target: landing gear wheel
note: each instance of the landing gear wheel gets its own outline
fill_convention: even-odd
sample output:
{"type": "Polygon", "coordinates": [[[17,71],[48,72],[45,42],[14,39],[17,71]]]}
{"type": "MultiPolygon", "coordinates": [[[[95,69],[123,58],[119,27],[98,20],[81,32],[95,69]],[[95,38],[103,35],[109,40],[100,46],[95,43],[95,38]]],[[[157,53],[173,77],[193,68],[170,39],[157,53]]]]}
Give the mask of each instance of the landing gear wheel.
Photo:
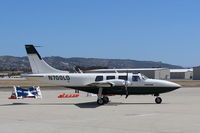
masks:
{"type": "Polygon", "coordinates": [[[97,104],[102,105],[104,104],[104,102],[103,98],[101,98],[97,100],[97,104]]]}
{"type": "Polygon", "coordinates": [[[157,104],[161,104],[162,103],[162,99],[160,97],[156,97],[155,101],[157,104]]]}
{"type": "Polygon", "coordinates": [[[109,102],[109,98],[106,96],[105,96],[102,98],[105,104],[107,104],[109,102]]]}

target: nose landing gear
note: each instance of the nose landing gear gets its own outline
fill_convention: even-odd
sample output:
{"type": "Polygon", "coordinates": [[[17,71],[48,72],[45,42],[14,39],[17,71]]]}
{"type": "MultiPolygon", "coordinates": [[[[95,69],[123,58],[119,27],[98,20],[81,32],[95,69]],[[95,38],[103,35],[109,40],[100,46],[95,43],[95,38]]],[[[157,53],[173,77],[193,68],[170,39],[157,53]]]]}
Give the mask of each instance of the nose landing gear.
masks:
{"type": "Polygon", "coordinates": [[[153,95],[157,98],[155,98],[155,103],[160,104],[162,103],[162,99],[163,98],[159,97],[159,94],[155,94],[153,95]]]}
{"type": "Polygon", "coordinates": [[[157,104],[161,104],[162,103],[162,99],[160,97],[156,97],[155,100],[155,101],[157,104]]]}

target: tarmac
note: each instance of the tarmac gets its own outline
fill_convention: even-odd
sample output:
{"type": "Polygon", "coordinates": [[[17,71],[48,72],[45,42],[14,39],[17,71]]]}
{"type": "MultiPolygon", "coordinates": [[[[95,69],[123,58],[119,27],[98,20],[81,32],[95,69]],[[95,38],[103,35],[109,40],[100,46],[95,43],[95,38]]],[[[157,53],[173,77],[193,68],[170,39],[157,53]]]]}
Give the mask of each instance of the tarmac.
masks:
{"type": "Polygon", "coordinates": [[[43,99],[32,99],[10,100],[6,99],[11,95],[11,90],[0,90],[0,131],[3,133],[12,133],[16,132],[25,133],[33,133],[37,132],[46,133],[196,133],[200,132],[200,87],[184,87],[172,92],[163,94],[161,96],[163,100],[163,104],[154,104],[154,96],[129,96],[127,100],[124,96],[114,96],[110,97],[111,102],[102,106],[98,106],[96,103],[96,97],[91,96],[87,97],[87,93],[80,92],[81,97],[75,98],[65,98],[61,99],[57,98],[58,95],[64,93],[74,93],[74,91],[62,89],[56,90],[42,89],[43,99]]]}

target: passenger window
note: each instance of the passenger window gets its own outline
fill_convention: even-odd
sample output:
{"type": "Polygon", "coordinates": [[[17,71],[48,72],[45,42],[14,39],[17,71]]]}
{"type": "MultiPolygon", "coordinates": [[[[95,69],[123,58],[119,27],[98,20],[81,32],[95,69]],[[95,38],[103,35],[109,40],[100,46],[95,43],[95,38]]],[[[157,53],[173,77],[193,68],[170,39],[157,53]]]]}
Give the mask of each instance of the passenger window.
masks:
{"type": "Polygon", "coordinates": [[[132,76],[132,81],[139,81],[139,76],[132,76]]]}
{"type": "Polygon", "coordinates": [[[108,80],[115,79],[115,76],[107,76],[106,79],[108,80]]]}
{"type": "Polygon", "coordinates": [[[127,76],[119,76],[119,79],[126,80],[127,80],[127,76]]]}
{"type": "Polygon", "coordinates": [[[96,81],[103,81],[103,76],[97,76],[95,80],[96,81]]]}

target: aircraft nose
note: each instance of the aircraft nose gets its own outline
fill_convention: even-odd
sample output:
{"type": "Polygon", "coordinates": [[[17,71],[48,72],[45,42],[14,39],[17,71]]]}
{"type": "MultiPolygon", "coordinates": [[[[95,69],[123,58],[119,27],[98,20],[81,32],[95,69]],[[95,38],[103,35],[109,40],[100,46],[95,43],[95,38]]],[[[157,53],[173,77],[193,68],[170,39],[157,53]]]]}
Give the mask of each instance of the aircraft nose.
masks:
{"type": "Polygon", "coordinates": [[[181,88],[181,85],[178,84],[173,82],[168,81],[168,84],[172,87],[177,88],[175,89],[181,88]]]}
{"type": "Polygon", "coordinates": [[[160,85],[163,86],[170,87],[176,89],[180,88],[182,86],[178,84],[173,82],[164,80],[160,80],[160,85]]]}

